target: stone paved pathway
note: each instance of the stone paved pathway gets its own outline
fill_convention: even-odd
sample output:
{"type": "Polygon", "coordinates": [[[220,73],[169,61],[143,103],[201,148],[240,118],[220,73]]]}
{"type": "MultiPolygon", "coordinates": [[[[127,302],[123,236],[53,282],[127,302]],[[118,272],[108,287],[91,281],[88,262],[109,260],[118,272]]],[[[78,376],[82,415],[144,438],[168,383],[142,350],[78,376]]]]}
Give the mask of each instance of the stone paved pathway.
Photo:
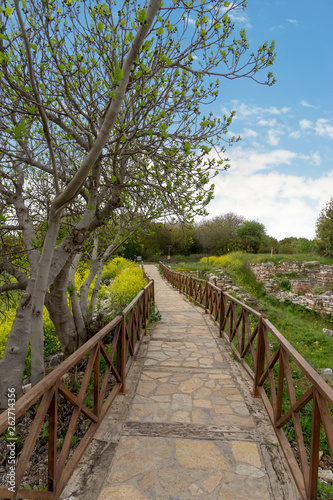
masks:
{"type": "Polygon", "coordinates": [[[155,281],[156,304],[163,318],[153,329],[151,335],[143,344],[138,357],[139,368],[134,366],[130,373],[127,395],[117,397],[91,445],[90,449],[63,499],[102,500],[264,500],[299,499],[298,495],[260,400],[250,397],[251,385],[243,370],[232,358],[224,340],[218,338],[218,330],[202,309],[190,303],[161,279],[155,266],[146,266],[146,271],[155,281]]]}
{"type": "Polygon", "coordinates": [[[260,451],[260,438],[252,416],[230,369],[227,353],[223,355],[201,309],[188,302],[161,280],[154,266],[147,266],[147,272],[155,280],[156,304],[162,315],[162,320],[153,331],[142,373],[108,476],[98,500],[191,499],[231,499],[264,500],[275,497],[260,451]]]}

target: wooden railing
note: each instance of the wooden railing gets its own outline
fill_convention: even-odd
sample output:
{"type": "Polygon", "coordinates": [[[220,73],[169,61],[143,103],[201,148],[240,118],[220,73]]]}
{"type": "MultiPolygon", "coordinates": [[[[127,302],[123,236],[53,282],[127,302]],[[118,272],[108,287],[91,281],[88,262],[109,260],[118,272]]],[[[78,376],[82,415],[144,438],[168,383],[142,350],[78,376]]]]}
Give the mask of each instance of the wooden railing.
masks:
{"type": "Polygon", "coordinates": [[[331,457],[333,462],[333,425],[332,420],[333,390],[271,323],[266,317],[209,282],[172,271],[160,262],[160,270],[164,277],[177,289],[191,300],[204,308],[212,317],[215,323],[219,326],[220,336],[225,338],[239,361],[253,380],[253,396],[260,395],[298,488],[302,500],[312,500],[317,499],[320,434],[324,432],[331,457]],[[304,441],[305,432],[302,427],[302,413],[306,411],[311,417],[311,443],[308,451],[304,441]],[[295,370],[302,371],[297,383],[292,375],[295,370]],[[293,444],[288,441],[287,434],[293,436],[293,444]]]}
{"type": "MultiPolygon", "coordinates": [[[[16,463],[14,492],[7,487],[0,487],[0,499],[58,499],[72,473],[93,437],[107,411],[117,394],[125,392],[125,379],[131,364],[138,350],[149,319],[149,308],[154,300],[154,282],[150,281],[147,285],[128,306],[107,325],[16,402],[15,407],[16,422],[33,407],[38,408],[16,463]],[[47,479],[47,489],[28,489],[21,486],[22,480],[29,475],[28,464],[37,440],[46,426],[48,444],[47,479]],[[66,433],[59,448],[58,423],[58,409],[60,398],[72,407],[72,414],[66,433]],[[83,359],[86,363],[80,385],[76,392],[68,388],[64,380],[68,379],[70,373],[75,372],[83,359]],[[71,446],[80,414],[90,425],[73,453],[71,446]],[[90,408],[86,403],[90,399],[90,408]],[[88,388],[90,392],[87,398],[88,388]]],[[[6,431],[11,425],[8,420],[8,410],[0,415],[0,435],[10,443],[16,442],[6,437],[6,431]]]]}

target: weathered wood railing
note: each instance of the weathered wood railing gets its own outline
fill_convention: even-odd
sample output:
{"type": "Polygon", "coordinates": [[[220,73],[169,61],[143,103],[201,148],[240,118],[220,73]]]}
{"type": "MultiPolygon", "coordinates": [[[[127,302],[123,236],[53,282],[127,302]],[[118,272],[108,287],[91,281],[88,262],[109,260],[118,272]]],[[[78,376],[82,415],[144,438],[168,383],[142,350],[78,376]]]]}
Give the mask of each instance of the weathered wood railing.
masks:
{"type": "Polygon", "coordinates": [[[227,341],[239,361],[253,380],[253,396],[260,395],[287,461],[302,499],[307,500],[317,499],[320,434],[322,424],[331,456],[333,460],[333,425],[332,420],[333,390],[271,323],[266,317],[209,282],[172,271],[160,262],[160,270],[165,278],[177,289],[199,305],[205,308],[205,312],[210,314],[219,327],[220,333],[227,341]],[[307,405],[312,405],[311,449],[307,455],[300,415],[307,405]],[[295,392],[295,383],[292,376],[294,366],[301,370],[303,379],[300,387],[295,392]],[[291,447],[283,428],[293,426],[296,446],[291,447]]]}
{"type": "MultiPolygon", "coordinates": [[[[39,407],[19,455],[15,469],[15,488],[0,487],[0,499],[58,499],[66,484],[117,394],[125,392],[125,380],[131,364],[138,350],[149,319],[149,308],[154,300],[154,282],[150,281],[131,303],[121,313],[22,397],[15,404],[16,421],[38,402],[39,407]],[[22,487],[21,484],[36,443],[45,422],[48,429],[48,456],[47,471],[48,491],[22,487]],[[73,411],[61,449],[57,437],[58,420],[57,416],[60,397],[72,405],[73,411]],[[77,395],[66,386],[63,377],[76,367],[84,358],[88,358],[80,387],[77,395]],[[80,413],[91,424],[72,455],[68,456],[80,413]],[[88,382],[93,388],[93,394],[88,396],[93,400],[92,410],[86,405],[88,382]],[[107,389],[112,379],[112,383],[107,395],[107,389]]],[[[4,435],[9,426],[7,410],[0,415],[0,435],[4,435]]],[[[16,441],[7,439],[10,444],[16,441]]]]}

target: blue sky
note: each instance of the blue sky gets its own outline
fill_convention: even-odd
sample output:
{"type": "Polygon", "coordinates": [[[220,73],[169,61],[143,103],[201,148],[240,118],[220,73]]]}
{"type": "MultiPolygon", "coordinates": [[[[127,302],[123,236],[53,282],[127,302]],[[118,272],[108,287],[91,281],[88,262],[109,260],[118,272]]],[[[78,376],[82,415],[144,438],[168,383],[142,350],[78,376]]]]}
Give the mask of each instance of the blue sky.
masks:
{"type": "Polygon", "coordinates": [[[242,141],[227,149],[227,155],[231,160],[231,168],[214,179],[215,189],[215,198],[208,208],[210,217],[232,211],[249,219],[255,219],[265,224],[268,234],[279,239],[289,236],[306,237],[311,239],[315,237],[315,224],[320,211],[333,195],[333,40],[332,36],[333,0],[324,0],[318,4],[305,0],[249,0],[245,11],[240,11],[235,17],[236,29],[246,28],[247,36],[252,50],[265,41],[275,39],[277,56],[272,69],[277,82],[271,87],[262,86],[248,80],[223,81],[215,113],[227,113],[233,109],[237,112],[230,129],[231,135],[241,135],[242,141]]]}

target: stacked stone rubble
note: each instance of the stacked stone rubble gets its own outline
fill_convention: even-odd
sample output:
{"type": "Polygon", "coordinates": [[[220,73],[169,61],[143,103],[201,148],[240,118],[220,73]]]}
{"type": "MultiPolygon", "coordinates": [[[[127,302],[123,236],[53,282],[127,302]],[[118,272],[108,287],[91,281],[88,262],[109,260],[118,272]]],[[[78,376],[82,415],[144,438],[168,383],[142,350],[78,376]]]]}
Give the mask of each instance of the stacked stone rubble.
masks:
{"type": "Polygon", "coordinates": [[[329,314],[333,314],[333,266],[326,265],[322,265],[317,261],[304,262],[294,261],[284,261],[276,265],[271,262],[258,264],[254,263],[250,264],[250,268],[255,275],[257,280],[263,282],[267,293],[272,293],[276,292],[277,284],[274,278],[277,274],[287,275],[291,273],[297,274],[299,278],[290,280],[291,288],[291,292],[281,291],[277,292],[277,298],[282,301],[289,300],[294,304],[301,305],[322,315],[329,314]],[[313,290],[316,285],[326,291],[322,294],[314,295],[313,290]]]}

